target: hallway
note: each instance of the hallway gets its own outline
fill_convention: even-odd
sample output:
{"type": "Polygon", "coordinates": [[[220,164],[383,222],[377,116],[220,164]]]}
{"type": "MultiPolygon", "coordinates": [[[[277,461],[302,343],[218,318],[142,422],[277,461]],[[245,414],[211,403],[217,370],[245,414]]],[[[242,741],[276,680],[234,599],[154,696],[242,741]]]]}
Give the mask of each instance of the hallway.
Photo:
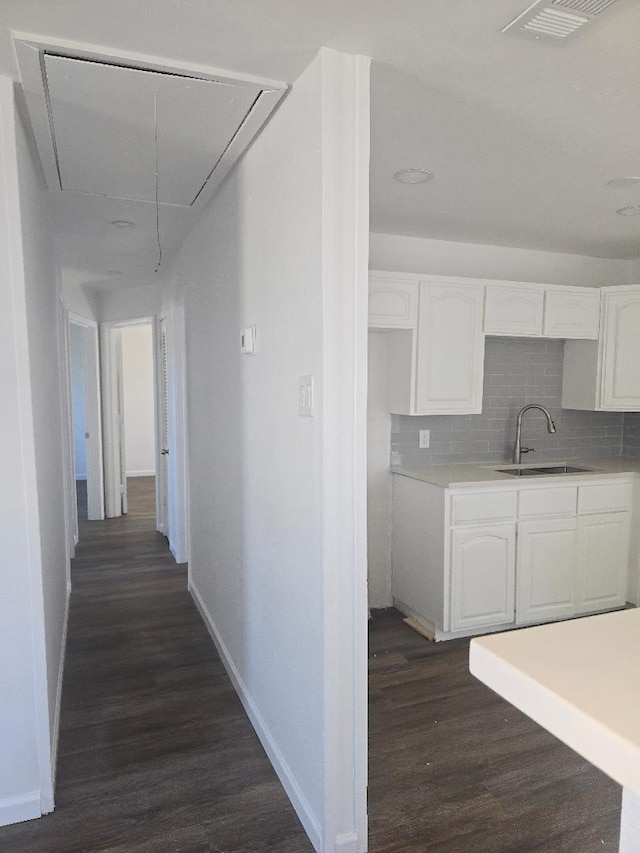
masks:
{"type": "Polygon", "coordinates": [[[80,543],[72,568],[73,584],[64,685],[55,812],[38,820],[0,828],[1,853],[257,853],[308,853],[312,848],[246,716],[186,588],[186,566],[176,566],[163,536],[155,531],[154,478],[129,479],[129,516],[100,522],[80,521],[80,543]]]}

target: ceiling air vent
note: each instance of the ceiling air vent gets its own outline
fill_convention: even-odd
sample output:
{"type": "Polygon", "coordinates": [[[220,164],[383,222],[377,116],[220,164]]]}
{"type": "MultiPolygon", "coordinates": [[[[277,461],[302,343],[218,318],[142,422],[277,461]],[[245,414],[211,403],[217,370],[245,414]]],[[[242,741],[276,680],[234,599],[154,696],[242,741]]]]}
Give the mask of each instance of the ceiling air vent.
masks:
{"type": "Polygon", "coordinates": [[[506,26],[501,32],[533,39],[562,42],[578,32],[606,9],[614,4],[617,0],[537,0],[506,26]]]}

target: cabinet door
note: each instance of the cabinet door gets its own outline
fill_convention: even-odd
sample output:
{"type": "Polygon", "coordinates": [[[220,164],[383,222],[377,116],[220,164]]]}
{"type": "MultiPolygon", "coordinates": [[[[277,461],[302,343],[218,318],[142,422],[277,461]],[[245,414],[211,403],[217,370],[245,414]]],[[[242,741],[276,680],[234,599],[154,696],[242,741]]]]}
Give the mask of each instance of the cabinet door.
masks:
{"type": "Polygon", "coordinates": [[[520,522],[518,526],[518,554],[516,622],[520,624],[530,622],[539,622],[573,615],[576,609],[576,593],[575,589],[577,520],[573,518],[520,522]]]}
{"type": "Polygon", "coordinates": [[[430,282],[420,284],[416,384],[416,414],[468,414],[481,412],[484,368],[484,336],[482,331],[483,289],[480,285],[430,282]]]}
{"type": "Polygon", "coordinates": [[[455,631],[479,627],[504,624],[514,622],[515,541],[515,523],[498,525],[454,528],[451,535],[451,630],[455,631]]]}
{"type": "Polygon", "coordinates": [[[550,288],[546,290],[543,332],[544,336],[569,339],[597,339],[599,332],[600,308],[600,290],[593,288],[550,288]]]}
{"type": "Polygon", "coordinates": [[[602,514],[582,517],[579,521],[578,554],[578,610],[583,613],[623,606],[626,600],[630,531],[630,514],[626,512],[602,514]]]}
{"type": "Polygon", "coordinates": [[[602,353],[602,372],[601,405],[603,409],[624,411],[640,409],[640,288],[637,292],[616,294],[612,292],[605,292],[604,301],[605,310],[604,319],[604,339],[602,353]]]}
{"type": "Polygon", "coordinates": [[[417,317],[418,282],[405,281],[371,274],[369,282],[369,328],[411,329],[416,327],[417,317]]]}
{"type": "Polygon", "coordinates": [[[502,285],[489,284],[486,288],[484,331],[488,335],[523,336],[540,336],[542,332],[544,286],[535,284],[526,286],[513,283],[502,285]]]}

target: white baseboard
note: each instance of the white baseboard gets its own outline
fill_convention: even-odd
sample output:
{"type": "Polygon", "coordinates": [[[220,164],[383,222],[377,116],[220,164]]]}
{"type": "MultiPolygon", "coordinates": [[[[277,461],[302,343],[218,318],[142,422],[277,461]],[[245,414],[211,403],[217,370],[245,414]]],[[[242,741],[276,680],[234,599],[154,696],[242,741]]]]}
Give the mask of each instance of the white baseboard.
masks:
{"type": "MultiPolygon", "coordinates": [[[[223,640],[196,586],[190,577],[188,588],[219,653],[223,663],[247,714],[300,820],[316,851],[322,851],[322,837],[320,825],[283,755],[251,696],[246,685],[233,661],[223,640]]],[[[349,853],[352,848],[348,846],[342,846],[335,849],[349,853]]]]}
{"type": "Polygon", "coordinates": [[[155,468],[150,470],[133,470],[131,471],[127,470],[126,475],[127,478],[144,477],[151,477],[156,475],[155,468]]]}
{"type": "Polygon", "coordinates": [[[4,826],[38,818],[41,816],[40,803],[40,791],[34,791],[27,794],[0,800],[0,826],[4,826]]]}
{"type": "Polygon", "coordinates": [[[341,853],[360,853],[360,848],[358,836],[355,832],[351,832],[341,835],[339,835],[336,841],[335,849],[341,853]]]}
{"type": "MultiPolygon", "coordinates": [[[[55,788],[60,730],[60,722],[62,699],[63,680],[66,660],[67,636],[71,588],[69,584],[67,587],[60,655],[60,665],[58,674],[54,715],[52,726],[51,764],[52,772],[52,783],[51,788],[54,793],[55,788]]],[[[42,814],[47,814],[54,810],[54,799],[42,796],[41,807],[42,814]]]]}

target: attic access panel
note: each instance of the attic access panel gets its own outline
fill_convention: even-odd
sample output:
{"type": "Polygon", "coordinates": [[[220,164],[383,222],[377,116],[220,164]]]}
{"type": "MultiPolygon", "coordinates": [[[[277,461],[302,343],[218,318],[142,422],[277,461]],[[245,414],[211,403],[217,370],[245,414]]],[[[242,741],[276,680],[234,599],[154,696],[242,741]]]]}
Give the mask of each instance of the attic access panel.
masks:
{"type": "Polygon", "coordinates": [[[159,203],[189,207],[195,201],[251,111],[262,91],[258,84],[222,82],[138,69],[44,53],[43,61],[49,109],[49,121],[60,187],[64,191],[154,202],[156,198],[156,171],[159,203]]]}

